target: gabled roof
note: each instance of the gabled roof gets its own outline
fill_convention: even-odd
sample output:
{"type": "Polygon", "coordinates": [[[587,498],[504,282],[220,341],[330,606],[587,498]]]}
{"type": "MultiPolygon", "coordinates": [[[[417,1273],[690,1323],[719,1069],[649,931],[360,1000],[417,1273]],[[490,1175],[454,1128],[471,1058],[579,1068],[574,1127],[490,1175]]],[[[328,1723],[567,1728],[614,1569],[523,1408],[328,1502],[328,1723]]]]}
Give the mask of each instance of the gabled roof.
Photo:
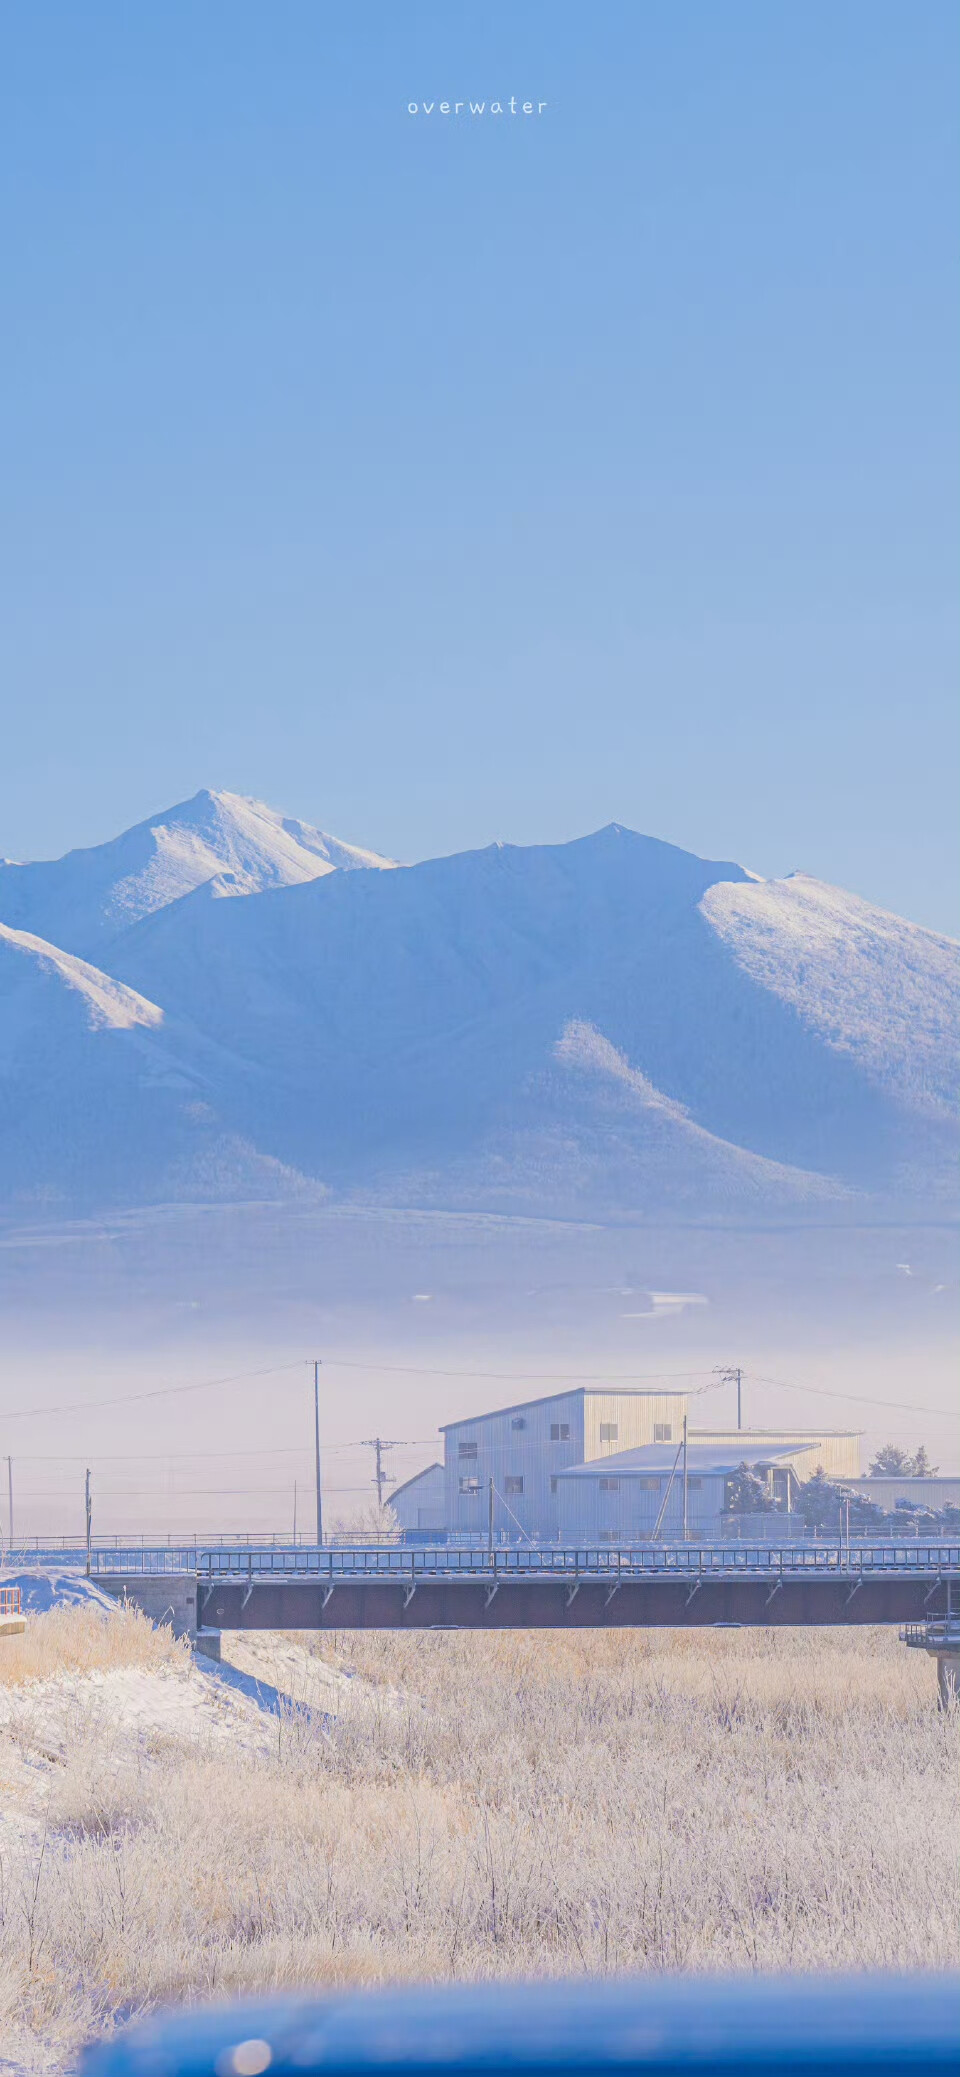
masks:
{"type": "MultiPolygon", "coordinates": [[[[622,1477],[667,1474],[676,1466],[678,1481],[682,1476],[683,1454],[680,1445],[643,1445],[559,1470],[555,1475],[559,1478],[595,1478],[612,1474],[622,1477]]],[[[773,1448],[760,1451],[748,1449],[737,1452],[722,1446],[687,1444],[687,1468],[689,1475],[733,1476],[742,1463],[776,1465],[804,1450],[814,1453],[819,1449],[819,1442],[808,1440],[792,1443],[778,1443],[773,1448]]]]}
{"type": "Polygon", "coordinates": [[[439,1472],[443,1477],[445,1468],[437,1461],[428,1466],[424,1467],[401,1484],[395,1487],[388,1496],[388,1504],[392,1504],[394,1500],[414,1486],[421,1480],[433,1472],[439,1472]]]}
{"type": "Polygon", "coordinates": [[[669,1384],[658,1386],[635,1386],[619,1384],[615,1382],[588,1386],[574,1385],[563,1390],[501,1407],[493,1408],[440,1425],[439,1433],[466,1425],[472,1425],[491,1419],[576,1397],[647,1397],[685,1399],[690,1395],[682,1388],[673,1390],[669,1384]]]}

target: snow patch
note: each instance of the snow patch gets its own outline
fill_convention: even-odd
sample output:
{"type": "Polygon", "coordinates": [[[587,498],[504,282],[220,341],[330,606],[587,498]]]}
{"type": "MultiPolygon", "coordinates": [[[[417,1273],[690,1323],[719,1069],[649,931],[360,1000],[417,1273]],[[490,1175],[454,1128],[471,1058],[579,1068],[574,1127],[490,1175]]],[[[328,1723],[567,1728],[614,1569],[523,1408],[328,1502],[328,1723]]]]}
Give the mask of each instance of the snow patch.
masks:
{"type": "Polygon", "coordinates": [[[36,973],[56,978],[81,999],[86,1009],[88,1026],[93,1029],[129,1030],[139,1026],[154,1028],[163,1023],[163,1010],[138,992],[85,961],[28,932],[17,930],[0,923],[0,945],[22,955],[36,973]]]}
{"type": "Polygon", "coordinates": [[[699,910],[743,971],[793,1008],[829,1048],[852,1057],[873,1081],[921,1112],[953,1118],[956,1098],[956,1064],[960,1040],[960,947],[954,941],[884,911],[858,897],[799,872],[781,880],[714,884],[702,896],[699,910]]]}

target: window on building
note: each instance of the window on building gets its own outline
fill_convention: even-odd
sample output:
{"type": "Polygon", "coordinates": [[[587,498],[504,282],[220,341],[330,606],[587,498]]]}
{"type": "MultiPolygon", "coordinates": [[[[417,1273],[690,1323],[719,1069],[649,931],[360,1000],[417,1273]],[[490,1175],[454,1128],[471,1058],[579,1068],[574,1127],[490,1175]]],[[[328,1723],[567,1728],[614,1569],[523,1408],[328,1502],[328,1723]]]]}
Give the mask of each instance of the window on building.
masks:
{"type": "Polygon", "coordinates": [[[476,1461],[478,1457],[478,1445],[476,1441],[461,1441],[458,1446],[458,1455],[461,1460],[471,1460],[476,1461]]]}
{"type": "Polygon", "coordinates": [[[480,1491],[480,1481],[478,1477],[463,1476],[459,1480],[459,1490],[462,1495],[478,1495],[480,1491]]]}
{"type": "Polygon", "coordinates": [[[651,1492],[659,1492],[661,1483],[660,1478],[648,1477],[641,1477],[638,1482],[640,1490],[651,1492]]]}
{"type": "Polygon", "coordinates": [[[601,1442],[609,1442],[618,1440],[618,1423],[600,1423],[599,1433],[601,1442]]]}
{"type": "Polygon", "coordinates": [[[598,1533],[599,1541],[609,1543],[619,1541],[619,1532],[612,1529],[600,1529],[598,1533]]]}
{"type": "Polygon", "coordinates": [[[552,1423],[550,1429],[550,1437],[551,1441],[564,1441],[569,1439],[570,1435],[570,1428],[569,1423],[552,1423]]]}
{"type": "Polygon", "coordinates": [[[514,1431],[523,1431],[526,1427],[526,1421],[524,1416],[516,1416],[511,1419],[511,1429],[514,1431]]]}
{"type": "Polygon", "coordinates": [[[670,1442],[672,1439],[672,1426],[668,1423],[654,1423],[653,1436],[655,1442],[670,1442]]]}
{"type": "Polygon", "coordinates": [[[559,1481],[558,1477],[552,1476],[550,1479],[550,1490],[551,1494],[556,1494],[559,1489],[559,1481]]]}
{"type": "Polygon", "coordinates": [[[607,1477],[599,1479],[599,1488],[601,1492],[619,1492],[620,1486],[620,1482],[618,1478],[607,1477]]]}
{"type": "Polygon", "coordinates": [[[524,1490],[524,1479],[522,1475],[509,1475],[505,1475],[504,1486],[506,1495],[521,1495],[524,1490]]]}
{"type": "Polygon", "coordinates": [[[700,1477],[690,1476],[687,1481],[688,1490],[693,1491],[699,1491],[702,1487],[702,1481],[700,1477]]]}

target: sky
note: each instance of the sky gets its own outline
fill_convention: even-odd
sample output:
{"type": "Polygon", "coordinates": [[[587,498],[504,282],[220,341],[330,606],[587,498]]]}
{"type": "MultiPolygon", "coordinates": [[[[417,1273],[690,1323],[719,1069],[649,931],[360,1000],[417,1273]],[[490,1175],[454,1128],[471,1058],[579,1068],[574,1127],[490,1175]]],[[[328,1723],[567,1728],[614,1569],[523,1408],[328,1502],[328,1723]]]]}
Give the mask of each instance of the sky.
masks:
{"type": "Polygon", "coordinates": [[[0,20],[4,755],[0,775],[0,852],[25,858],[97,841],[207,785],[245,792],[404,860],[493,841],[560,841],[613,820],[768,874],[804,868],[941,930],[959,926],[953,781],[957,731],[957,13],[952,0],[818,0],[771,8],[766,0],[607,0],[598,10],[564,0],[204,0],[133,9],[120,0],[37,0],[0,20]],[[440,114],[439,102],[496,97],[505,114],[440,114]]]}

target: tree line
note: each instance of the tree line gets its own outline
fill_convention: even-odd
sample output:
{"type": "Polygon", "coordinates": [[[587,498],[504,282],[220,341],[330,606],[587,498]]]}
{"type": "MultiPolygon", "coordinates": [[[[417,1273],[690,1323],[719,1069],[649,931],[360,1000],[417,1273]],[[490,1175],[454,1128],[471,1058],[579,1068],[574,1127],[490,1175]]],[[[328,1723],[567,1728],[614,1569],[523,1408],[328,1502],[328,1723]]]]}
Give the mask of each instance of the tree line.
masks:
{"type": "MultiPolygon", "coordinates": [[[[801,1482],[790,1511],[812,1529],[848,1529],[851,1534],[904,1532],[960,1532],[960,1507],[948,1503],[936,1509],[920,1499],[902,1498],[889,1510],[860,1490],[828,1477],[821,1466],[810,1479],[801,1482]]],[[[724,1512],[740,1515],[787,1511],[783,1500],[772,1497],[762,1468],[743,1462],[728,1482],[724,1512]]],[[[922,1478],[935,1476],[939,1467],[931,1463],[922,1443],[912,1455],[893,1444],[882,1445],[869,1465],[870,1477],[922,1478]]]]}

